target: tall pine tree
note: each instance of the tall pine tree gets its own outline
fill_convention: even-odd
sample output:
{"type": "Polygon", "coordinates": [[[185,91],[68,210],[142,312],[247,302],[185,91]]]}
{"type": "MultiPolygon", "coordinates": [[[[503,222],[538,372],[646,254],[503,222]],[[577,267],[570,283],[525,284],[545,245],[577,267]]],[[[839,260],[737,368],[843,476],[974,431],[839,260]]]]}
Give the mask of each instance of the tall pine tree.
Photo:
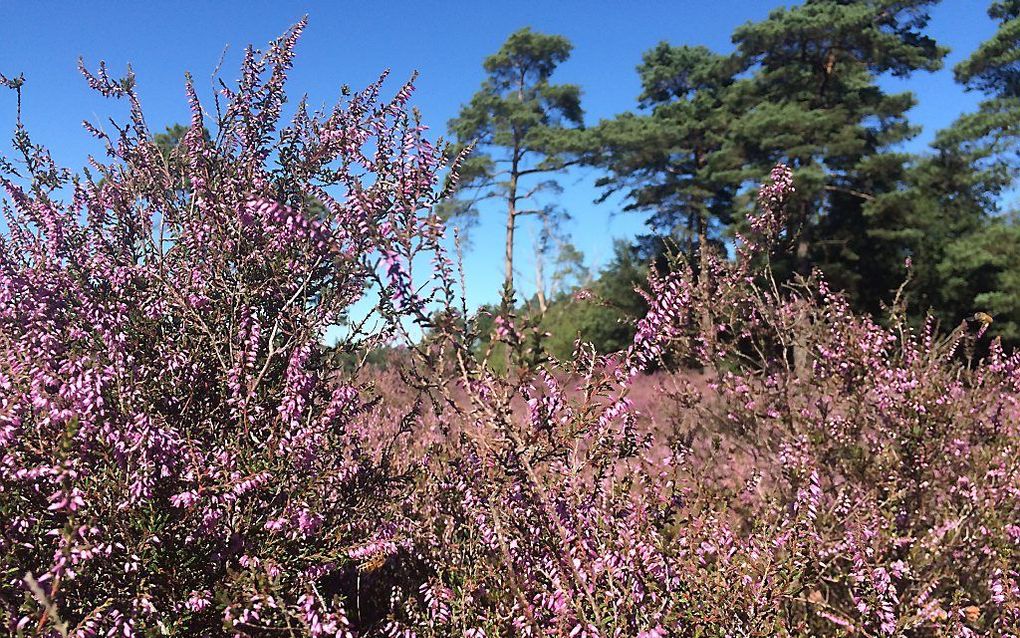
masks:
{"type": "Polygon", "coordinates": [[[936,136],[936,157],[924,163],[931,169],[926,188],[914,190],[911,200],[915,213],[932,194],[942,194],[938,214],[923,215],[926,241],[938,258],[933,270],[936,281],[930,288],[938,291],[932,304],[945,321],[958,321],[979,310],[995,317],[992,331],[1013,343],[1020,342],[1020,226],[1014,213],[1001,213],[1002,198],[1016,183],[1020,145],[1020,0],[1002,0],[992,3],[987,13],[1000,24],[996,33],[954,69],[957,80],[968,89],[985,95],[976,112],[964,115],[936,136]]]}
{"type": "Polygon", "coordinates": [[[583,121],[579,87],[572,84],[551,84],[550,79],[555,69],[569,57],[573,45],[563,36],[540,34],[525,28],[512,34],[497,52],[483,62],[487,77],[480,89],[448,125],[456,143],[455,151],[471,146],[473,150],[460,168],[459,196],[453,205],[452,215],[478,215],[477,203],[494,197],[505,204],[505,288],[513,290],[515,232],[521,217],[529,215],[546,216],[541,230],[555,229],[553,207],[532,205],[539,193],[557,188],[554,177],[575,162],[570,153],[578,148],[578,133],[583,121]]]}
{"type": "Polygon", "coordinates": [[[969,91],[982,92],[985,96],[977,112],[963,116],[938,136],[935,146],[960,153],[984,172],[984,179],[990,188],[1001,190],[1013,182],[1017,171],[1020,148],[1020,0],[1005,0],[992,3],[988,14],[1000,23],[997,32],[968,58],[954,68],[956,79],[969,91]]]}
{"type": "Polygon", "coordinates": [[[703,335],[713,334],[707,265],[712,245],[731,221],[740,163],[727,134],[734,117],[730,92],[736,69],[734,58],[717,54],[704,47],[677,46],[661,43],[645,54],[638,69],[643,90],[638,100],[643,113],[626,113],[599,125],[589,138],[593,148],[588,160],[606,169],[608,174],[596,183],[604,188],[602,200],[619,191],[626,195],[624,210],[648,212],[648,226],[658,234],[643,238],[645,252],[653,256],[679,248],[698,274],[699,318],[703,335]]]}
{"type": "Polygon", "coordinates": [[[847,291],[865,308],[874,311],[900,281],[905,250],[897,241],[882,241],[880,232],[888,224],[874,215],[875,204],[883,195],[901,189],[909,156],[894,150],[896,145],[917,133],[906,117],[915,100],[910,92],[888,94],[877,82],[884,73],[903,78],[917,71],[933,71],[940,68],[945,51],[924,33],[932,0],[808,0],[801,6],[773,11],[766,20],[738,27],[733,38],[751,76],[737,84],[746,108],[732,130],[747,156],[747,177],[765,174],[770,166],[780,160],[793,166],[798,189],[791,229],[800,234],[792,269],[804,273],[817,264],[835,285],[847,291]]]}

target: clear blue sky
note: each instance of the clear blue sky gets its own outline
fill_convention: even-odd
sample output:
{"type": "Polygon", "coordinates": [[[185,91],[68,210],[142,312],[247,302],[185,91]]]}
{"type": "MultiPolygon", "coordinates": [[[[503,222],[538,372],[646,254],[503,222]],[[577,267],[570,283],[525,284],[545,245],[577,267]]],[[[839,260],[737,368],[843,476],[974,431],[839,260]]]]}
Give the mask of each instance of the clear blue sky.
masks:
{"type": "MultiPolygon", "coordinates": [[[[643,52],[662,40],[675,44],[702,44],[721,52],[731,50],[730,36],[735,26],[765,17],[770,9],[787,3],[767,0],[653,1],[622,2],[565,0],[550,2],[425,1],[245,2],[40,2],[0,0],[0,72],[26,75],[23,116],[35,140],[50,147],[58,161],[70,167],[82,166],[87,153],[99,150],[80,126],[82,119],[123,118],[123,107],[92,94],[76,70],[79,55],[91,66],[104,59],[115,72],[131,62],[151,127],[187,121],[182,74],[191,70],[203,95],[210,95],[209,77],[228,44],[222,76],[235,79],[239,55],[246,43],[262,46],[307,12],[311,22],[300,44],[290,87],[294,97],[307,92],[313,104],[334,102],[344,82],[357,89],[375,79],[384,68],[393,69],[392,90],[415,69],[421,72],[415,101],[437,135],[482,82],[482,58],[496,50],[509,33],[523,26],[567,36],[575,45],[573,57],[558,70],[555,80],[580,84],[588,123],[634,108],[639,88],[635,68],[643,52]]],[[[964,93],[954,84],[949,69],[995,31],[985,12],[988,0],[944,0],[934,11],[930,32],[952,51],[942,72],[887,83],[889,88],[914,90],[920,103],[911,116],[925,131],[909,148],[921,149],[935,132],[975,105],[979,96],[964,93]]],[[[567,229],[592,266],[603,265],[610,255],[613,238],[629,238],[643,229],[640,216],[617,215],[619,204],[593,205],[595,172],[585,171],[569,175],[560,202],[574,217],[567,229]]],[[[472,231],[472,244],[466,259],[470,303],[495,300],[502,275],[502,222],[496,214],[472,231]]],[[[522,257],[520,287],[531,292],[531,232],[519,232],[518,250],[522,257]]],[[[14,99],[0,93],[0,132],[14,129],[14,99]]]]}

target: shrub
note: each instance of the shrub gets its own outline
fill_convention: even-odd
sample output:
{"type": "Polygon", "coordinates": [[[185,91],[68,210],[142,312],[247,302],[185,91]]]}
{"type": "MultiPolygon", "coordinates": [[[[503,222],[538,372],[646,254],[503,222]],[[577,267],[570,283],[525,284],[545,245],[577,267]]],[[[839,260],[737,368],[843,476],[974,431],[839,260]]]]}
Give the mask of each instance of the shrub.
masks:
{"type": "Polygon", "coordinates": [[[19,120],[15,143],[23,158],[5,165],[7,233],[0,244],[0,557],[0,611],[9,630],[29,635],[52,628],[82,635],[173,633],[195,635],[226,628],[293,627],[317,636],[344,630],[344,611],[320,590],[322,579],[339,571],[387,528],[376,504],[391,501],[397,484],[382,458],[371,458],[363,449],[357,425],[370,400],[344,371],[345,355],[363,351],[404,331],[399,318],[420,315],[429,294],[410,290],[410,264],[420,254],[431,253],[439,270],[450,268],[440,246],[441,227],[432,215],[441,152],[422,138],[423,128],[407,109],[411,83],[388,101],[379,100],[382,80],[324,113],[312,113],[300,102],[290,124],[281,123],[285,81],[302,22],[262,53],[247,49],[237,87],[221,89],[213,136],[204,134],[205,112],[189,80],[186,85],[193,120],[172,154],[161,153],[144,120],[132,76],[113,80],[103,65],[94,73],[81,69],[92,89],[130,104],[130,121],[111,135],[86,123],[111,158],[76,177],[57,167],[43,148],[33,145],[19,120]],[[380,291],[373,316],[383,326],[373,333],[351,324],[335,350],[320,346],[326,330],[342,322],[371,289],[380,291]]]}

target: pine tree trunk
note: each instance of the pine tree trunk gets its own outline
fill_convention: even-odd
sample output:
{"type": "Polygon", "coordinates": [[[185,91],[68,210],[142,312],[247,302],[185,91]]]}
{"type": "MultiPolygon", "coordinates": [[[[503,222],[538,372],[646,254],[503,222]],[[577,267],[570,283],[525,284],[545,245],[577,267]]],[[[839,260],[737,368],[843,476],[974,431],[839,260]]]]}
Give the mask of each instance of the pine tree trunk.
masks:
{"type": "Polygon", "coordinates": [[[505,266],[505,287],[509,290],[513,290],[513,251],[514,243],[515,221],[516,214],[513,204],[509,204],[506,225],[505,266]]]}
{"type": "Polygon", "coordinates": [[[544,263],[543,256],[539,250],[535,250],[536,295],[540,311],[544,315],[548,309],[545,293],[544,268],[544,263]]]}
{"type": "Polygon", "coordinates": [[[700,331],[708,354],[708,358],[704,368],[707,375],[715,375],[715,361],[714,357],[715,341],[715,335],[711,304],[709,273],[709,250],[704,220],[699,214],[698,221],[698,239],[699,261],[698,284],[700,301],[699,306],[699,315],[700,331]]]}
{"type": "Polygon", "coordinates": [[[516,208],[518,175],[520,156],[519,146],[514,147],[507,196],[507,211],[505,257],[505,290],[513,290],[513,267],[514,237],[517,213],[516,208]]]}

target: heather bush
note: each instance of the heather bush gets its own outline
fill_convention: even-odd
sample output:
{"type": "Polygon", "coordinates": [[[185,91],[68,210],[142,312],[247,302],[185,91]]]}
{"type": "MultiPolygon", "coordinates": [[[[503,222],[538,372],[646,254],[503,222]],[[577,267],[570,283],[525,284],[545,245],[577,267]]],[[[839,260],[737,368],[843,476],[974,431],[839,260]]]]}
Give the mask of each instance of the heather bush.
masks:
{"type": "Polygon", "coordinates": [[[948,332],[907,324],[899,298],[881,320],[855,314],[820,273],[785,285],[773,280],[769,262],[792,244],[783,215],[794,185],[787,169],[778,166],[759,193],[759,209],[731,260],[704,250],[697,276],[683,260],[651,273],[641,292],[649,308],[623,350],[605,354],[580,341],[562,364],[545,356],[541,327],[502,304],[485,339],[499,345],[500,365],[473,352],[481,323],[467,321],[442,223],[432,212],[442,197],[443,153],[408,107],[410,84],[383,101],[381,81],[324,112],[310,113],[302,101],[284,123],[285,78],[303,22],[262,53],[248,50],[237,86],[222,85],[210,116],[186,83],[194,120],[174,151],[162,154],[144,121],[131,76],[114,81],[103,66],[84,76],[102,94],[128,101],[131,120],[111,134],[88,124],[109,155],[77,176],[58,168],[18,119],[14,143],[22,158],[3,163],[5,232],[0,245],[0,620],[13,635],[604,636],[915,636],[1016,635],[1020,629],[1020,425],[1020,357],[984,340],[985,314],[948,332]],[[386,347],[385,366],[370,363],[386,347]]]}
{"type": "Polygon", "coordinates": [[[94,90],[129,104],[130,121],[111,132],[85,125],[106,146],[107,162],[97,159],[78,177],[57,167],[45,149],[33,144],[19,118],[15,141],[21,160],[4,162],[6,232],[0,244],[0,467],[0,612],[5,628],[16,634],[133,635],[268,631],[269,626],[316,636],[346,631],[345,610],[322,585],[386,528],[377,504],[391,502],[399,479],[363,448],[356,424],[370,401],[344,367],[352,355],[399,337],[436,291],[410,290],[412,261],[428,252],[439,272],[450,267],[440,247],[441,228],[429,211],[440,194],[436,188],[441,152],[422,137],[423,128],[406,106],[413,86],[406,84],[391,101],[380,99],[381,82],[348,97],[330,111],[311,113],[302,101],[289,124],[280,120],[286,99],[284,85],[301,23],[264,52],[247,49],[238,83],[216,95],[213,123],[188,80],[185,88],[194,118],[173,154],[162,154],[145,123],[132,76],[112,79],[104,66],[82,73],[94,90]],[[372,330],[349,313],[358,300],[375,306],[372,330]],[[321,345],[328,328],[347,323],[336,349],[321,345]]]}
{"type": "MultiPolygon", "coordinates": [[[[932,321],[916,331],[904,322],[901,303],[893,303],[887,325],[855,315],[820,275],[783,288],[769,276],[770,253],[790,243],[782,233],[785,204],[793,187],[789,171],[779,166],[759,195],[761,208],[734,262],[707,255],[712,277],[698,278],[680,262],[669,273],[653,273],[648,282],[649,313],[639,322],[633,346],[607,357],[580,343],[572,361],[562,366],[529,364],[527,355],[503,378],[483,368],[460,367],[460,394],[450,393],[446,421],[462,424],[457,434],[428,447],[407,536],[427,566],[425,582],[399,583],[402,603],[394,605],[390,635],[531,635],[612,636],[869,635],[1014,635],[1020,621],[1016,566],[1018,542],[1018,356],[1005,354],[996,341],[979,362],[972,355],[990,319],[984,315],[940,338],[932,321]],[[698,360],[706,372],[659,373],[650,393],[645,368],[698,360]],[[710,334],[702,333],[698,299],[708,299],[713,321],[710,334]],[[629,397],[644,394],[640,407],[629,397]]],[[[531,340],[508,320],[496,335],[513,349],[531,340]]]]}

